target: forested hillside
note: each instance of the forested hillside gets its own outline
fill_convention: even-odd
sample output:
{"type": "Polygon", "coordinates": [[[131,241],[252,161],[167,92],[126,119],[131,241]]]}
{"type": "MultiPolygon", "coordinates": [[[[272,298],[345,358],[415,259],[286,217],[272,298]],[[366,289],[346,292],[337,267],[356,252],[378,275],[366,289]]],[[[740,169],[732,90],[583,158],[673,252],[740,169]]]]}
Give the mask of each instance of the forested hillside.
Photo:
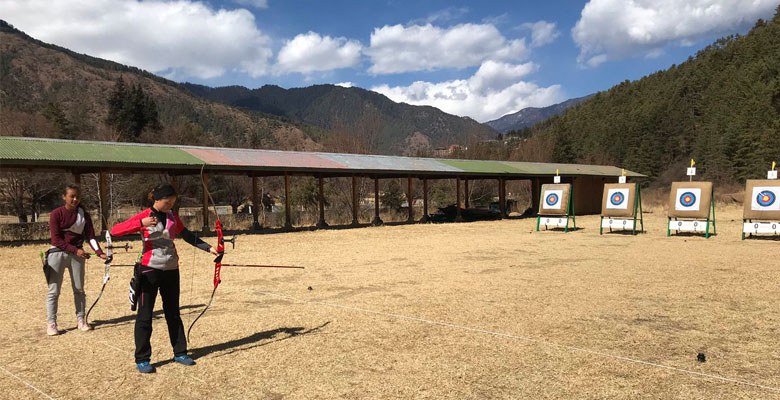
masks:
{"type": "Polygon", "coordinates": [[[523,132],[522,136],[546,141],[552,148],[551,159],[560,162],[578,162],[619,165],[665,181],[680,178],[684,173],[683,165],[694,157],[702,177],[726,183],[743,181],[750,178],[761,178],[774,160],[780,161],[780,7],[772,21],[759,20],[747,35],[723,38],[702,50],[685,62],[633,82],[626,81],[589,99],[565,112],[523,132]]]}
{"type": "Polygon", "coordinates": [[[189,93],[176,83],[135,68],[73,52],[67,49],[38,41],[17,30],[0,19],[0,131],[0,135],[52,137],[83,139],[138,141],[153,143],[166,143],[309,150],[322,148],[311,138],[321,136],[320,130],[283,118],[240,109],[202,99],[189,93]]]}

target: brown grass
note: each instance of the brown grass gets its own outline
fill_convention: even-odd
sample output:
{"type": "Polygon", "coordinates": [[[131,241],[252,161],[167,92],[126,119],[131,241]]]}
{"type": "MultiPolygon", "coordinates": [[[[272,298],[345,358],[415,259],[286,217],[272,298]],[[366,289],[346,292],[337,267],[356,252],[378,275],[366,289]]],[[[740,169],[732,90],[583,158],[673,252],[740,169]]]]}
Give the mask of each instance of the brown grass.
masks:
{"type": "MultiPolygon", "coordinates": [[[[153,377],[137,374],[133,362],[133,319],[126,301],[129,269],[114,269],[104,297],[92,313],[97,329],[87,333],[76,331],[68,279],[60,301],[60,324],[71,330],[59,337],[45,337],[44,286],[37,254],[44,245],[0,249],[5,260],[0,327],[0,388],[4,398],[46,398],[24,382],[55,398],[335,398],[506,398],[683,398],[773,398],[778,392],[584,352],[574,347],[780,388],[780,357],[776,343],[780,317],[776,241],[740,241],[740,208],[718,210],[719,235],[708,240],[698,237],[666,237],[665,212],[646,214],[647,233],[636,237],[617,234],[598,236],[598,216],[577,218],[581,230],[571,233],[533,231],[535,220],[364,228],[239,237],[236,249],[226,255],[224,261],[305,265],[305,271],[225,268],[213,305],[195,327],[190,347],[199,365],[189,368],[170,363],[171,351],[162,315],[156,320],[152,342],[158,371],[153,377]],[[696,362],[697,352],[706,353],[707,363],[696,362]],[[401,316],[458,325],[438,325],[401,316]],[[511,335],[499,336],[466,328],[511,335]]],[[[183,320],[188,324],[208,299],[213,266],[208,255],[181,243],[183,320]]],[[[101,288],[102,264],[95,260],[88,262],[88,305],[101,288]]],[[[131,261],[133,254],[117,256],[117,262],[131,261]]]]}

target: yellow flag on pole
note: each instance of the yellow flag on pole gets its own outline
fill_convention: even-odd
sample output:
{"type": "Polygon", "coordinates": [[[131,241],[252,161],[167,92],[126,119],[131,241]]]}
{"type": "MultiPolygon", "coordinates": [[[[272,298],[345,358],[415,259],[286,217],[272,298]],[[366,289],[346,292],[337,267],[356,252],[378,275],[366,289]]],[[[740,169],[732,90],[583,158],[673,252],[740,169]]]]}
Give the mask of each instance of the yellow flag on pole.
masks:
{"type": "Polygon", "coordinates": [[[691,168],[695,166],[695,162],[694,159],[691,159],[691,160],[690,164],[691,168]]]}

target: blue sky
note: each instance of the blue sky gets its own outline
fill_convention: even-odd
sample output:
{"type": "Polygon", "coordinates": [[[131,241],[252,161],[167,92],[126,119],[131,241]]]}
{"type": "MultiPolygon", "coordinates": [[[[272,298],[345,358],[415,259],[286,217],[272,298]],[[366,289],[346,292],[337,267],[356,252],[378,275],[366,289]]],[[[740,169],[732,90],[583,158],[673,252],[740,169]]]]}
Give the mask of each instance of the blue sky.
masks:
{"type": "Polygon", "coordinates": [[[239,85],[255,88],[269,83],[288,88],[323,83],[353,85],[383,93],[395,101],[436,106],[444,111],[473,118],[483,122],[529,106],[543,106],[606,89],[626,79],[633,80],[680,62],[719,37],[748,31],[757,18],[771,19],[780,0],[655,0],[513,1],[460,2],[450,1],[398,1],[156,0],[149,1],[127,0],[5,0],[0,3],[0,17],[35,38],[88,54],[142,68],[177,81],[188,81],[212,86],[239,85]]]}

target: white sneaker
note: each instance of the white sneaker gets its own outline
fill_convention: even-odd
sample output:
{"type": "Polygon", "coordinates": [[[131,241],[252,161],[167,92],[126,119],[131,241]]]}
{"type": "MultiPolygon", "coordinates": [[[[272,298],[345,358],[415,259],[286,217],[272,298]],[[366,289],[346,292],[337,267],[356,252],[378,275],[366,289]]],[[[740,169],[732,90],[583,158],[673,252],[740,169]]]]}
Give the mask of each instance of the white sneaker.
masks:
{"type": "Polygon", "coordinates": [[[59,333],[58,327],[56,322],[49,322],[47,325],[47,335],[52,336],[58,335],[59,333]]]}
{"type": "Polygon", "coordinates": [[[82,331],[88,331],[92,329],[90,325],[86,322],[84,318],[78,318],[77,325],[78,329],[82,331]]]}

